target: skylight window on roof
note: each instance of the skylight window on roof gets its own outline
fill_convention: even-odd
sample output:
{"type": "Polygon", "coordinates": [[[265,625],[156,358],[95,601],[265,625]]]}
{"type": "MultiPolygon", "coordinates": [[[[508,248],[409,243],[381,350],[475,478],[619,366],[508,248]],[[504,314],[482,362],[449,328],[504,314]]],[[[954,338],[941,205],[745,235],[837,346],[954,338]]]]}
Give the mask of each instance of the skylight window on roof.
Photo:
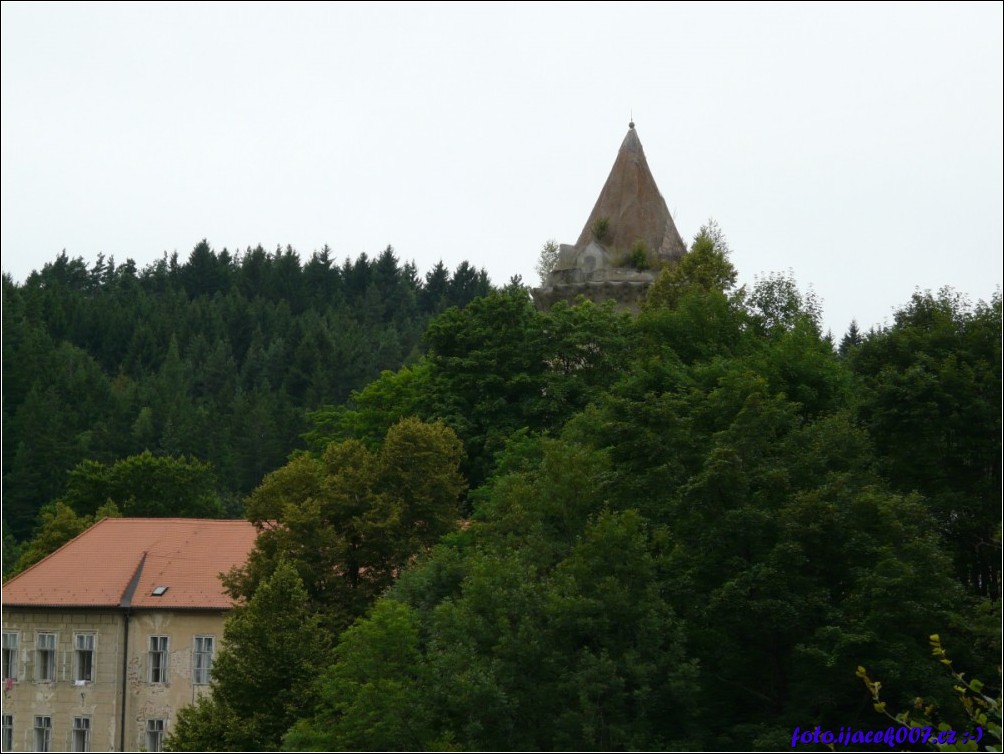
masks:
{"type": "Polygon", "coordinates": [[[154,596],[161,596],[166,593],[169,587],[167,586],[158,586],[153,589],[152,594],[154,596]]]}

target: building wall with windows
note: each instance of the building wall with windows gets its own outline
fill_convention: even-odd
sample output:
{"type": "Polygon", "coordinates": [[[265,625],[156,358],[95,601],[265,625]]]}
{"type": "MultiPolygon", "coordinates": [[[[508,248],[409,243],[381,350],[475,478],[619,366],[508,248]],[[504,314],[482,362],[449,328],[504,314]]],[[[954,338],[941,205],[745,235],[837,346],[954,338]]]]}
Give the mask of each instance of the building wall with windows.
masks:
{"type": "Polygon", "coordinates": [[[3,751],[158,751],[181,709],[208,691],[213,662],[222,640],[224,620],[232,605],[222,590],[219,574],[244,561],[256,534],[248,522],[184,522],[165,534],[171,523],[160,521],[154,526],[128,526],[139,520],[119,519],[87,539],[88,531],[53,555],[4,585],[2,618],[4,691],[3,706],[3,751]],[[131,554],[118,553],[120,572],[107,557],[91,579],[86,562],[124,535],[146,534],[145,545],[131,554]]]}
{"type": "Polygon", "coordinates": [[[44,610],[29,610],[10,608],[3,611],[5,689],[4,694],[4,715],[10,717],[8,738],[14,751],[38,751],[45,742],[35,737],[48,738],[48,750],[76,751],[70,736],[75,717],[88,722],[78,722],[78,728],[89,727],[88,743],[91,751],[111,750],[116,744],[114,722],[121,698],[120,661],[116,668],[116,659],[122,657],[123,619],[110,611],[93,612],[44,610]],[[90,668],[72,647],[79,636],[92,639],[90,668]]]}
{"type": "Polygon", "coordinates": [[[125,611],[31,610],[11,608],[3,614],[3,634],[16,648],[5,647],[5,673],[10,680],[6,685],[3,704],[5,744],[3,750],[38,751],[36,736],[48,735],[50,751],[118,751],[123,718],[126,750],[153,750],[147,734],[169,730],[179,708],[192,703],[207,690],[213,661],[221,640],[225,613],[218,611],[137,611],[128,616],[128,651],[124,639],[127,621],[125,611]],[[48,718],[47,734],[36,732],[36,717],[48,718]]]}

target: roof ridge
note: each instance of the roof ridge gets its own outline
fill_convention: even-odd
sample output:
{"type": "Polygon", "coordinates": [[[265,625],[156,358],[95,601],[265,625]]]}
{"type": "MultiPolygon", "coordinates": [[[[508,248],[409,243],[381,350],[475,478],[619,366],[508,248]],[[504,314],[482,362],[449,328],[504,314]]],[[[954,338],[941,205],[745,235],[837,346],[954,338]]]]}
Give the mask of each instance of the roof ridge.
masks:
{"type": "Polygon", "coordinates": [[[245,518],[229,518],[225,519],[213,518],[183,517],[129,517],[121,516],[119,517],[109,518],[110,521],[125,522],[190,522],[231,524],[236,523],[245,523],[249,520],[245,518]]]}

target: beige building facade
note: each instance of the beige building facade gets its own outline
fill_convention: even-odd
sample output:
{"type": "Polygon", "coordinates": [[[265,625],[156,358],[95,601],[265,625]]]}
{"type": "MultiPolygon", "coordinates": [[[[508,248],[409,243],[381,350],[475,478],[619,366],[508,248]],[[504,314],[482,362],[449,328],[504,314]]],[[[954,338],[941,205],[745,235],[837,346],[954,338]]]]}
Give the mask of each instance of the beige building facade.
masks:
{"type": "Polygon", "coordinates": [[[12,608],[4,610],[3,629],[6,682],[3,706],[4,726],[4,751],[157,751],[179,708],[195,701],[208,687],[213,658],[221,641],[224,613],[219,611],[135,611],[39,610],[12,608]]]}
{"type": "Polygon", "coordinates": [[[257,534],[249,522],[156,521],[133,519],[107,519],[3,586],[3,751],[159,751],[180,710],[208,691],[213,662],[222,640],[224,620],[230,607],[218,575],[244,562],[257,534]],[[105,558],[111,572],[100,589],[88,592],[88,560],[114,540],[139,534],[151,535],[142,547],[130,546],[132,553],[114,552],[105,558]],[[117,591],[113,605],[107,599],[117,591]],[[131,568],[115,567],[131,562],[131,568]]]}

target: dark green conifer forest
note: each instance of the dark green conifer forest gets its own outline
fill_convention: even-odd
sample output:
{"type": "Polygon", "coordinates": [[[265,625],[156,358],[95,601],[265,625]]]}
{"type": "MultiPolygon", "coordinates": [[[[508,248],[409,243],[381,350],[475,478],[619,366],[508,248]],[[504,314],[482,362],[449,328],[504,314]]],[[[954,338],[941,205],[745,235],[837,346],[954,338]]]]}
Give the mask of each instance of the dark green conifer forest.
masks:
{"type": "Polygon", "coordinates": [[[886,327],[861,332],[855,323],[837,340],[821,332],[819,304],[783,274],[740,288],[725,240],[713,225],[701,230],[683,261],[662,271],[637,316],[585,301],[538,312],[519,278],[500,288],[470,264],[421,272],[388,250],[338,264],[326,248],[303,263],[292,249],[216,252],[202,241],[185,262],[170,256],[148,267],[60,257],[20,284],[3,277],[3,517],[5,574],[26,567],[104,515],[248,517],[263,532],[246,566],[227,575],[225,585],[242,604],[232,612],[214,669],[213,692],[179,713],[166,743],[174,750],[790,750],[793,728],[886,727],[856,669],[866,666],[890,711],[910,710],[920,697],[929,717],[959,730],[973,728],[951,677],[931,654],[928,636],[937,633],[958,668],[983,681],[985,695],[999,700],[1001,637],[1001,295],[974,304],[953,290],[914,293],[886,327]]]}
{"type": "Polygon", "coordinates": [[[402,264],[390,246],[372,259],[365,255],[339,263],[326,247],[303,263],[291,247],[270,253],[259,247],[242,253],[216,252],[203,240],[184,262],[172,254],[139,271],[131,259],[122,264],[100,256],[93,264],[62,254],[19,285],[3,276],[3,516],[5,577],[17,563],[17,544],[33,537],[42,511],[54,512],[58,500],[83,517],[111,500],[123,515],[242,516],[244,498],[296,448],[302,448],[307,412],[345,399],[387,369],[395,369],[420,357],[420,338],[430,317],[452,306],[463,306],[492,289],[486,273],[464,262],[451,272],[440,263],[422,277],[413,264],[402,264]]]}

